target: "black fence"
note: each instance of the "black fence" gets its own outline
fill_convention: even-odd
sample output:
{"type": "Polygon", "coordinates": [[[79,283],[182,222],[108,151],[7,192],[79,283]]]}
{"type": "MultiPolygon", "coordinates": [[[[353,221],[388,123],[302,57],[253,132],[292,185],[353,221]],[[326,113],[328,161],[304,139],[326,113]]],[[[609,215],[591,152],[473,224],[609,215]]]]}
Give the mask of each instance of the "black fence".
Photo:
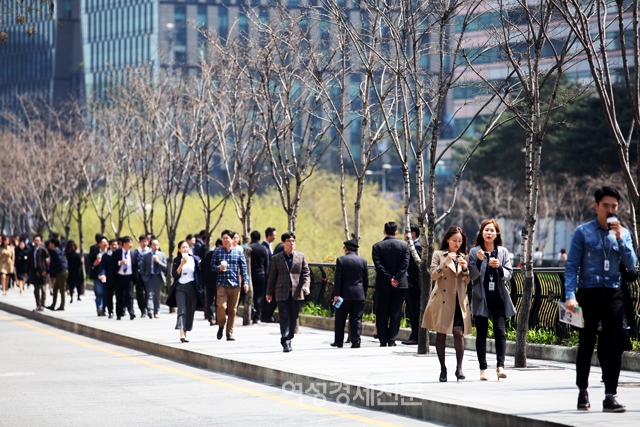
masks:
{"type": "MultiPolygon", "coordinates": [[[[529,320],[529,327],[533,329],[541,328],[552,330],[559,339],[567,338],[571,331],[571,327],[563,323],[559,322],[557,301],[565,302],[564,267],[540,267],[534,269],[534,290],[532,302],[532,308],[529,320]]],[[[326,309],[332,310],[332,305],[335,268],[335,264],[329,263],[310,263],[311,277],[311,294],[305,299],[326,309]]],[[[510,296],[518,312],[521,308],[524,282],[523,272],[519,269],[514,269],[510,284],[510,296]]],[[[373,313],[373,298],[375,278],[374,265],[369,265],[369,287],[365,307],[365,313],[373,313]]],[[[637,281],[629,285],[634,304],[637,322],[640,309],[640,283],[637,281]]],[[[515,316],[510,320],[515,327],[516,321],[515,316]]],[[[471,286],[468,291],[471,298],[471,286]]]]}

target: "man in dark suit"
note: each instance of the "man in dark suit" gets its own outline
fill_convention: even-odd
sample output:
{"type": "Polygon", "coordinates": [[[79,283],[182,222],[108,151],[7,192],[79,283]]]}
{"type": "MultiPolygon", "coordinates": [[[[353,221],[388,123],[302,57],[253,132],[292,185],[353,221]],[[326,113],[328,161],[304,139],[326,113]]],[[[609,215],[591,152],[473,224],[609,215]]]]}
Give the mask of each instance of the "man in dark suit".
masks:
{"type": "Polygon", "coordinates": [[[116,313],[118,321],[128,310],[131,321],[136,317],[133,305],[134,298],[134,279],[138,273],[132,258],[132,239],[128,236],[121,238],[121,248],[116,250],[113,254],[110,261],[112,268],[115,272],[116,313]]]}
{"type": "Polygon", "coordinates": [[[356,240],[344,241],[344,256],[339,257],[336,261],[334,305],[342,297],[342,302],[336,311],[335,322],[335,339],[331,346],[339,348],[343,347],[345,323],[348,314],[350,328],[351,348],[360,348],[362,325],[362,317],[364,310],[368,281],[367,261],[356,253],[359,247],[356,240]]]}
{"type": "MultiPolygon", "coordinates": [[[[408,276],[408,288],[405,297],[405,301],[409,317],[411,328],[411,332],[409,340],[401,342],[405,345],[418,345],[418,334],[420,327],[420,306],[421,284],[420,270],[412,255],[410,257],[408,276]]],[[[419,238],[420,236],[420,230],[418,224],[411,224],[410,227],[412,240],[417,253],[421,257],[423,248],[419,238]]]]}
{"type": "Polygon", "coordinates": [[[43,311],[45,307],[46,297],[47,272],[48,268],[47,262],[48,256],[48,251],[42,243],[42,235],[36,234],[33,238],[33,248],[29,253],[27,262],[28,262],[29,275],[30,281],[34,286],[34,292],[36,303],[36,311],[43,311]]]}
{"type": "Polygon", "coordinates": [[[135,284],[135,295],[138,306],[141,311],[141,317],[143,317],[147,314],[146,310],[148,297],[147,290],[145,283],[141,275],[141,269],[144,256],[151,251],[149,247],[150,242],[145,234],[144,235],[139,236],[139,249],[133,250],[131,255],[134,266],[134,271],[136,272],[133,279],[135,284]]]}
{"type": "Polygon", "coordinates": [[[281,343],[284,352],[292,352],[291,341],[293,339],[300,308],[304,300],[304,296],[310,294],[310,271],[306,257],[303,253],[295,251],[295,233],[287,232],[282,235],[281,239],[283,243],[283,252],[272,257],[268,277],[266,298],[267,302],[277,301],[280,319],[281,343]]]}
{"type": "Polygon", "coordinates": [[[402,305],[405,293],[408,287],[407,274],[410,255],[407,243],[396,238],[398,226],[393,222],[387,222],[384,227],[385,239],[373,245],[372,256],[376,271],[376,326],[381,347],[394,346],[399,329],[402,313],[402,305]]]}
{"type": "Polygon", "coordinates": [[[253,302],[255,309],[252,318],[252,323],[257,324],[264,309],[267,277],[269,270],[269,252],[267,248],[260,243],[260,232],[256,230],[251,232],[251,241],[250,245],[251,251],[250,263],[252,284],[253,284],[253,302]]]}
{"type": "Polygon", "coordinates": [[[215,243],[215,248],[207,252],[206,253],[201,264],[202,277],[206,303],[205,308],[205,317],[209,322],[211,327],[216,324],[216,308],[217,280],[217,273],[211,269],[211,263],[213,255],[215,249],[223,246],[222,239],[219,237],[215,243]]]}
{"type": "MultiPolygon", "coordinates": [[[[273,299],[271,303],[265,303],[261,315],[261,321],[267,323],[275,323],[276,320],[273,314],[277,306],[277,302],[273,299]]],[[[274,253],[271,246],[273,241],[275,241],[276,237],[276,229],[272,227],[268,227],[265,231],[265,239],[261,244],[269,251],[269,261],[270,261],[274,253]]],[[[268,277],[268,271],[267,274],[268,277]]]]}
{"type": "Polygon", "coordinates": [[[193,249],[193,254],[197,256],[202,260],[205,256],[207,252],[208,246],[207,241],[208,243],[207,230],[201,230],[197,237],[195,245],[193,249]]]}
{"type": "Polygon", "coordinates": [[[151,239],[150,251],[144,254],[141,265],[140,274],[146,289],[147,298],[146,305],[146,313],[150,319],[159,317],[160,297],[162,286],[166,281],[167,263],[166,255],[160,251],[160,245],[158,239],[151,239]]]}

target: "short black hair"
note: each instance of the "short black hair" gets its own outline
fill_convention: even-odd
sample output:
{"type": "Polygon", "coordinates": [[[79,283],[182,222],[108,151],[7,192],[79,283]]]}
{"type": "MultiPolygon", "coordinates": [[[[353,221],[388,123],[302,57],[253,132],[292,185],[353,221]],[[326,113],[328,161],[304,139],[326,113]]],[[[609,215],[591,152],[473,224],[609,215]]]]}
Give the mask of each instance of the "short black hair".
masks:
{"type": "Polygon", "coordinates": [[[53,244],[56,248],[59,248],[60,246],[60,241],[56,238],[51,238],[49,241],[49,243],[53,244]]]}
{"type": "Polygon", "coordinates": [[[147,236],[145,235],[140,235],[138,241],[147,240],[147,236]]]}
{"type": "Polygon", "coordinates": [[[96,233],[95,235],[95,239],[96,243],[99,243],[104,237],[104,235],[100,233],[96,233]]]}
{"type": "Polygon", "coordinates": [[[384,226],[385,233],[389,236],[392,236],[396,234],[398,230],[398,227],[396,223],[394,222],[386,222],[384,226]]]}
{"type": "Polygon", "coordinates": [[[104,240],[106,240],[108,244],[109,240],[104,236],[102,236],[100,240],[97,242],[98,244],[102,242],[104,240]]]}
{"type": "Polygon", "coordinates": [[[223,237],[228,234],[229,238],[233,238],[233,232],[227,229],[226,229],[221,232],[221,237],[223,237]]]}
{"type": "Polygon", "coordinates": [[[258,241],[261,239],[261,235],[259,231],[255,230],[251,232],[250,236],[252,241],[258,241]]]}
{"type": "Polygon", "coordinates": [[[411,224],[410,225],[410,230],[411,232],[416,234],[416,238],[420,237],[421,234],[420,229],[418,225],[414,223],[413,223],[411,224]]]}
{"type": "Polygon", "coordinates": [[[276,230],[276,228],[270,227],[268,227],[265,231],[265,238],[271,236],[276,230]]]}
{"type": "Polygon", "coordinates": [[[295,239],[296,238],[294,233],[292,232],[285,232],[281,237],[281,241],[284,242],[289,239],[291,238],[295,239]]]}
{"type": "Polygon", "coordinates": [[[222,239],[220,238],[218,238],[215,243],[215,246],[218,247],[223,245],[222,239]]]}
{"type": "Polygon", "coordinates": [[[187,235],[185,240],[187,240],[187,241],[192,239],[193,237],[194,239],[194,235],[190,234],[187,235]]]}
{"type": "Polygon", "coordinates": [[[112,245],[114,243],[118,243],[118,239],[114,239],[116,238],[109,240],[109,245],[112,245]]]}
{"type": "Polygon", "coordinates": [[[206,240],[208,238],[208,234],[207,230],[204,230],[204,229],[199,232],[198,237],[202,239],[202,240],[206,240]]]}
{"type": "Polygon", "coordinates": [[[33,239],[38,238],[40,238],[42,241],[42,235],[40,234],[34,234],[33,237],[33,239]]]}
{"type": "Polygon", "coordinates": [[[614,188],[609,186],[604,186],[596,190],[594,194],[595,202],[599,204],[602,199],[607,196],[610,196],[616,198],[619,202],[621,198],[621,196],[617,189],[614,188]]]}
{"type": "Polygon", "coordinates": [[[127,236],[125,236],[121,238],[121,240],[122,244],[126,243],[130,243],[132,241],[131,237],[127,236]]]}

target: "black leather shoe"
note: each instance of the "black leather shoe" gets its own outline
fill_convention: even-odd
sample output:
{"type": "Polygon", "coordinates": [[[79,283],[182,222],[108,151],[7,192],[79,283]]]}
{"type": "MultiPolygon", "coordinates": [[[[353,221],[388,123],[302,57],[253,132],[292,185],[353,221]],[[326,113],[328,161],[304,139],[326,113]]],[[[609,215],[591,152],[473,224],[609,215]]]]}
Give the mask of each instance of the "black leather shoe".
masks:
{"type": "Polygon", "coordinates": [[[380,343],[380,347],[387,347],[387,343],[380,343]]]}
{"type": "Polygon", "coordinates": [[[284,346],[286,347],[283,347],[283,352],[286,353],[290,352],[291,350],[288,346],[284,346]]]}
{"type": "Polygon", "coordinates": [[[113,318],[113,313],[109,313],[108,316],[109,319],[113,318]]]}
{"type": "Polygon", "coordinates": [[[616,412],[620,413],[626,411],[626,407],[625,406],[618,403],[615,396],[606,396],[604,400],[603,401],[603,412],[616,412]]]}
{"type": "Polygon", "coordinates": [[[441,382],[447,382],[447,371],[446,369],[442,369],[439,378],[440,383],[441,382]]]}
{"type": "Polygon", "coordinates": [[[147,313],[148,318],[150,319],[154,318],[153,317],[152,313],[148,312],[150,313],[147,313]]]}
{"type": "Polygon", "coordinates": [[[223,335],[223,331],[224,331],[222,327],[219,327],[217,334],[217,339],[220,340],[221,340],[221,339],[223,335]]]}
{"type": "Polygon", "coordinates": [[[55,309],[56,308],[52,305],[44,307],[47,308],[49,310],[50,310],[54,311],[55,309]]]}
{"type": "Polygon", "coordinates": [[[455,374],[457,381],[464,380],[466,379],[466,377],[462,372],[457,369],[456,368],[455,374]]]}
{"type": "Polygon", "coordinates": [[[121,320],[121,316],[117,316],[116,318],[117,320],[121,320]]]}
{"type": "Polygon", "coordinates": [[[289,344],[288,347],[289,352],[293,351],[291,344],[289,344]]]}
{"type": "Polygon", "coordinates": [[[396,342],[394,341],[389,341],[387,345],[390,347],[392,347],[396,346],[396,342]]]}
{"type": "Polygon", "coordinates": [[[579,393],[577,407],[578,410],[589,410],[590,408],[590,404],[588,394],[589,393],[585,390],[580,390],[579,393]]]}
{"type": "Polygon", "coordinates": [[[361,347],[360,343],[353,343],[351,346],[351,348],[359,348],[361,347]]]}
{"type": "Polygon", "coordinates": [[[136,317],[136,315],[134,314],[130,314],[130,320],[134,320],[136,317]]]}
{"type": "Polygon", "coordinates": [[[339,344],[334,342],[334,343],[329,344],[333,347],[342,348],[343,346],[343,344],[339,344]]]}
{"type": "Polygon", "coordinates": [[[401,344],[406,345],[416,345],[419,343],[415,340],[408,340],[406,341],[402,341],[401,344]]]}

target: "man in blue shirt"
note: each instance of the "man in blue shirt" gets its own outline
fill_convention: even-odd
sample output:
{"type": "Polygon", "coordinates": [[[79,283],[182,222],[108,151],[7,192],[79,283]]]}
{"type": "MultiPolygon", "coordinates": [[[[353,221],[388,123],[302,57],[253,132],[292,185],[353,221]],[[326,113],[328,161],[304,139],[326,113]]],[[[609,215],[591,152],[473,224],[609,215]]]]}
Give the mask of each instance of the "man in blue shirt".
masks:
{"type": "Polygon", "coordinates": [[[239,284],[244,283],[244,291],[248,291],[249,278],[246,260],[241,246],[232,246],[234,232],[225,229],[221,234],[223,246],[214,250],[211,262],[211,270],[217,274],[217,317],[218,327],[217,340],[221,339],[226,323],[226,336],[228,341],[235,341],[233,334],[234,326],[241,289],[239,284]],[[229,307],[227,320],[227,306],[229,307]]]}
{"type": "Polygon", "coordinates": [[[576,383],[579,388],[578,410],[588,410],[590,406],[587,389],[592,356],[596,340],[598,325],[602,323],[602,331],[599,336],[602,345],[598,345],[605,353],[599,355],[604,364],[602,368],[605,386],[604,412],[623,412],[627,409],[616,401],[617,386],[621,367],[623,310],[623,293],[620,287],[620,264],[630,270],[635,270],[637,258],[629,231],[622,226],[615,216],[619,206],[620,194],[616,189],[606,186],[596,190],[594,207],[597,213],[597,218],[590,222],[579,226],[574,233],[565,268],[565,277],[566,307],[574,313],[578,305],[583,312],[584,326],[579,332],[579,344],[576,365],[576,383]]]}

